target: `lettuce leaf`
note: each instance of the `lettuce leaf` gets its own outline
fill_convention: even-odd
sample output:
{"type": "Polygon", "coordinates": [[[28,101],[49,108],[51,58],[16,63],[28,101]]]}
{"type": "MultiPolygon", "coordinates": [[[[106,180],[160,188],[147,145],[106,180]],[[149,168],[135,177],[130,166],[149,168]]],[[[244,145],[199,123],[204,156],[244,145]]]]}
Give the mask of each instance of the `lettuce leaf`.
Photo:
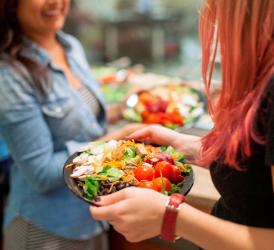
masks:
{"type": "Polygon", "coordinates": [[[88,175],[85,179],[84,187],[83,188],[85,196],[89,199],[94,199],[97,195],[99,188],[99,183],[98,181],[93,178],[95,177],[89,176],[88,175]]]}
{"type": "Polygon", "coordinates": [[[102,177],[102,176],[109,180],[109,181],[114,182],[119,180],[124,174],[125,173],[121,170],[120,169],[109,166],[105,166],[101,172],[97,174],[102,177]]]}

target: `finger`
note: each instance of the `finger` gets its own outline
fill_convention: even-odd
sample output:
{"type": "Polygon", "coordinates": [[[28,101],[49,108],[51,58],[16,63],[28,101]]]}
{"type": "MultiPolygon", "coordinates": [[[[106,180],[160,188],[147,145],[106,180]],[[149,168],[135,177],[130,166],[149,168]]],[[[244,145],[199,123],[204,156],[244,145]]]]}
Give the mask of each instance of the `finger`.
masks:
{"type": "Polygon", "coordinates": [[[123,211],[125,207],[126,201],[121,201],[112,205],[99,207],[91,206],[89,207],[92,216],[93,216],[94,219],[99,220],[103,220],[110,221],[113,223],[115,223],[115,221],[119,220],[119,219],[123,213],[123,211]]]}
{"type": "Polygon", "coordinates": [[[141,140],[151,137],[152,133],[151,129],[149,128],[151,127],[146,127],[144,128],[143,128],[134,132],[127,137],[128,139],[141,140]]]}
{"type": "Polygon", "coordinates": [[[125,191],[124,189],[117,192],[116,192],[112,194],[101,196],[100,197],[100,201],[96,202],[97,205],[102,206],[108,206],[116,203],[124,199],[125,199],[126,195],[125,196],[125,191]]]}
{"type": "Polygon", "coordinates": [[[112,206],[98,207],[92,206],[91,205],[89,209],[92,216],[95,220],[104,220],[108,221],[113,220],[113,216],[112,212],[113,210],[112,206]]]}
{"type": "Polygon", "coordinates": [[[113,227],[115,231],[116,231],[123,235],[124,236],[126,236],[128,234],[128,230],[125,229],[121,227],[119,223],[116,224],[116,222],[112,223],[110,223],[113,227]]]}

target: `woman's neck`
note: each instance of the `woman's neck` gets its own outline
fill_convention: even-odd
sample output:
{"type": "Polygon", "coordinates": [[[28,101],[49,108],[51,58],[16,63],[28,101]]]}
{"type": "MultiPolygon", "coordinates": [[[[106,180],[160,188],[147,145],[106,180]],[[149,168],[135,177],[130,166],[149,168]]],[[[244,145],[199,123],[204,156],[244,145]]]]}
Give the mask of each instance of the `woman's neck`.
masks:
{"type": "Polygon", "coordinates": [[[30,34],[26,33],[27,36],[32,40],[38,44],[43,48],[48,51],[50,51],[54,49],[58,43],[56,36],[56,33],[42,33],[30,34]]]}

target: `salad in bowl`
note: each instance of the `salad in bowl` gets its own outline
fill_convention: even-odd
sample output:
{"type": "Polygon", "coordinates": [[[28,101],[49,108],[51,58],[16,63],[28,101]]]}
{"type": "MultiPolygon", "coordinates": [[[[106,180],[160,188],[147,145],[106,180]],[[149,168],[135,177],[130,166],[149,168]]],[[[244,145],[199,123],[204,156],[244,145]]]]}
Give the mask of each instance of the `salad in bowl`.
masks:
{"type": "Polygon", "coordinates": [[[149,145],[131,140],[113,140],[106,142],[93,142],[70,157],[64,167],[64,175],[65,181],[70,190],[75,194],[86,201],[91,203],[95,200],[97,196],[105,195],[116,192],[122,189],[133,186],[144,188],[150,188],[168,195],[175,193],[187,194],[191,187],[194,181],[193,172],[191,165],[187,164],[184,159],[184,155],[170,146],[161,146],[149,145]]]}

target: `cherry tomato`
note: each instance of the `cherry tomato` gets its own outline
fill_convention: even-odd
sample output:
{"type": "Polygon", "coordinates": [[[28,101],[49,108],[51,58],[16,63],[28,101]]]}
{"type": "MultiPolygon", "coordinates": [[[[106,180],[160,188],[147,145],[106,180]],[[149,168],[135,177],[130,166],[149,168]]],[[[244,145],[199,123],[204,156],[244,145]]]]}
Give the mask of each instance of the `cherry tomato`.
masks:
{"type": "Polygon", "coordinates": [[[174,165],[172,166],[173,168],[173,174],[171,178],[169,179],[173,182],[171,183],[174,183],[176,184],[182,182],[184,180],[184,176],[182,176],[180,171],[178,167],[179,166],[174,165]]]}
{"type": "Polygon", "coordinates": [[[146,110],[145,110],[141,112],[141,116],[143,120],[146,120],[147,118],[148,116],[149,118],[150,112],[146,110]]]}
{"type": "Polygon", "coordinates": [[[158,113],[151,113],[146,117],[144,117],[142,116],[144,123],[151,124],[157,124],[161,123],[161,118],[156,114],[158,113]]]}
{"type": "Polygon", "coordinates": [[[173,111],[171,114],[172,119],[173,123],[180,125],[184,124],[184,120],[180,113],[177,111],[173,111]]]}
{"type": "Polygon", "coordinates": [[[146,188],[156,190],[157,191],[155,188],[155,187],[152,181],[148,181],[142,180],[144,181],[140,181],[138,185],[138,187],[142,188],[146,188]]]}
{"type": "Polygon", "coordinates": [[[153,180],[154,189],[158,191],[159,192],[163,191],[167,191],[171,190],[171,184],[169,180],[167,178],[163,177],[158,177],[153,180]]]}
{"type": "Polygon", "coordinates": [[[151,167],[149,166],[144,165],[140,166],[135,170],[134,175],[135,173],[135,178],[140,181],[142,180],[146,180],[150,181],[153,180],[154,176],[154,172],[155,172],[153,167],[151,165],[151,167]]]}
{"type": "Polygon", "coordinates": [[[139,95],[139,101],[146,104],[146,103],[150,102],[153,102],[155,99],[156,98],[152,96],[149,92],[145,91],[143,92],[139,95]]]}
{"type": "Polygon", "coordinates": [[[173,167],[169,162],[165,161],[161,161],[157,163],[156,162],[155,169],[155,177],[165,177],[169,179],[171,179],[173,176],[173,167]]]}
{"type": "Polygon", "coordinates": [[[164,124],[172,122],[172,118],[171,118],[169,113],[159,112],[155,113],[155,115],[157,115],[160,124],[164,124]]]}

